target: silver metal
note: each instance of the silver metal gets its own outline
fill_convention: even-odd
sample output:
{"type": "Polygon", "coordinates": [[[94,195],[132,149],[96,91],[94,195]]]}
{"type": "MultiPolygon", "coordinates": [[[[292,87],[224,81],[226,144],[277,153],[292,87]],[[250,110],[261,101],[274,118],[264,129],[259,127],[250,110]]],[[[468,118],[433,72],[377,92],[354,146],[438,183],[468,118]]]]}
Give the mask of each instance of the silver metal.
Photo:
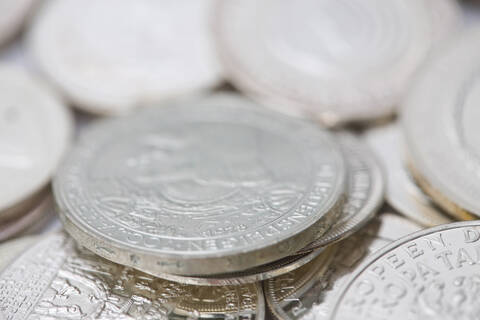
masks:
{"type": "Polygon", "coordinates": [[[220,69],[210,35],[209,22],[212,0],[188,1],[165,0],[161,1],[141,0],[84,0],[80,2],[73,0],[51,0],[46,3],[34,21],[28,37],[28,48],[35,61],[42,70],[76,106],[94,113],[109,114],[125,113],[136,107],[157,102],[175,95],[179,95],[213,87],[221,81],[220,69]]]}
{"type": "Polygon", "coordinates": [[[432,201],[416,184],[406,167],[406,161],[404,157],[404,143],[402,133],[396,123],[381,127],[377,127],[366,132],[365,139],[375,152],[381,161],[387,175],[387,186],[385,196],[388,203],[398,212],[420,224],[429,227],[454,222],[442,210],[435,205],[432,201]]]}
{"type": "Polygon", "coordinates": [[[328,256],[321,255],[310,263],[292,272],[264,282],[264,290],[268,307],[277,319],[288,320],[329,320],[328,314],[335,303],[335,298],[343,284],[347,282],[352,271],[373,252],[401,237],[407,235],[420,229],[421,227],[397,215],[385,213],[377,218],[365,228],[346,239],[326,249],[330,251],[328,256]]]}
{"type": "Polygon", "coordinates": [[[332,135],[312,123],[297,120],[263,109],[243,98],[233,95],[216,95],[182,100],[145,110],[133,117],[102,121],[86,130],[54,180],[54,194],[66,229],[78,241],[96,253],[110,260],[136,268],[154,275],[168,273],[187,275],[207,275],[240,271],[271,262],[293,254],[308,243],[316,235],[326,231],[338,216],[342,204],[346,173],[342,155],[332,135]]]}
{"type": "Polygon", "coordinates": [[[397,241],[371,256],[359,266],[339,293],[329,319],[354,320],[371,319],[375,317],[381,319],[475,319],[478,315],[478,306],[480,302],[479,289],[478,245],[480,237],[480,221],[447,224],[422,231],[397,241]]]}
{"type": "Polygon", "coordinates": [[[348,181],[347,184],[346,201],[343,207],[340,217],[328,231],[298,252],[307,252],[316,248],[323,247],[346,238],[364,226],[375,214],[383,203],[384,187],[385,189],[383,174],[380,166],[370,149],[354,136],[346,133],[338,134],[338,140],[345,155],[346,160],[348,181]]]}
{"type": "MultiPolygon", "coordinates": [[[[9,265],[11,261],[19,256],[23,251],[32,246],[41,238],[39,237],[24,237],[9,241],[5,243],[0,244],[0,271],[9,265]]],[[[1,315],[1,309],[0,312],[1,315]]]]}
{"type": "Polygon", "coordinates": [[[344,122],[370,120],[391,115],[402,98],[415,72],[438,41],[445,39],[456,29],[460,15],[458,7],[450,0],[433,1],[429,0],[396,0],[392,1],[370,0],[343,0],[339,1],[321,0],[284,1],[270,0],[264,1],[244,0],[240,1],[218,1],[214,24],[214,28],[219,55],[224,66],[227,77],[238,88],[269,106],[293,115],[315,117],[328,124],[333,125],[344,122]],[[441,9],[435,9],[439,1],[441,9]]]}
{"type": "Polygon", "coordinates": [[[101,319],[105,320],[136,319],[264,319],[265,309],[261,286],[257,284],[239,286],[207,287],[183,285],[153,277],[144,273],[107,261],[88,251],[77,247],[72,239],[61,233],[45,236],[11,262],[0,274],[0,311],[8,320],[35,319],[101,319]]]}
{"type": "Polygon", "coordinates": [[[432,198],[446,210],[455,215],[457,211],[466,211],[480,216],[480,178],[480,130],[478,124],[480,120],[480,94],[480,63],[477,58],[480,53],[480,27],[464,33],[428,63],[416,82],[404,105],[403,124],[410,159],[420,185],[427,191],[432,198]]]}
{"type": "Polygon", "coordinates": [[[19,30],[22,26],[26,17],[30,14],[32,9],[35,2],[34,0],[2,0],[0,3],[0,45],[3,45],[7,41],[11,39],[19,30]]]}
{"type": "Polygon", "coordinates": [[[31,200],[46,186],[62,158],[69,144],[73,125],[71,115],[69,111],[49,88],[22,68],[4,64],[0,66],[0,200],[0,220],[12,217],[19,213],[19,206],[22,202],[31,200]]]}

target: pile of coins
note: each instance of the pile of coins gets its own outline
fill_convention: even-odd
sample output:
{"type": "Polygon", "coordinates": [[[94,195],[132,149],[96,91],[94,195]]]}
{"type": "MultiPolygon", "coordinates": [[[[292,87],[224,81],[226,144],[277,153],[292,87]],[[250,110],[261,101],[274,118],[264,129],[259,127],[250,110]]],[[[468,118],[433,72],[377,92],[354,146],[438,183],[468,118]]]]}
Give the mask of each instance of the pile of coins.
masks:
{"type": "Polygon", "coordinates": [[[480,299],[480,177],[480,72],[480,33],[474,4],[460,4],[452,0],[261,0],[182,1],[164,0],[51,0],[37,3],[32,0],[0,0],[0,197],[0,320],[27,319],[275,319],[279,320],[438,319],[477,319],[480,299]]]}

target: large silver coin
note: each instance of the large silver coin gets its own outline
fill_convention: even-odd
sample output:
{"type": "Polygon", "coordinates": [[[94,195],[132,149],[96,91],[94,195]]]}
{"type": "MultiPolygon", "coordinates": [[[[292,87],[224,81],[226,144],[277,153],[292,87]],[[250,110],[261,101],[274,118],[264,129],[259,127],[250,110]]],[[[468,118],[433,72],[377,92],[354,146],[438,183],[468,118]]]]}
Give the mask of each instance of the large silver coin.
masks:
{"type": "Polygon", "coordinates": [[[460,217],[463,211],[480,215],[480,130],[478,125],[480,117],[480,62],[477,58],[480,54],[480,27],[462,35],[428,64],[413,87],[405,105],[403,120],[409,154],[414,173],[421,187],[429,193],[443,208],[460,217]]]}
{"type": "Polygon", "coordinates": [[[432,48],[441,39],[448,37],[459,21],[458,9],[453,1],[401,0],[388,1],[376,0],[317,0],[287,1],[268,0],[264,1],[246,0],[242,1],[219,1],[214,24],[218,49],[228,77],[236,86],[268,105],[296,115],[314,115],[329,124],[354,120],[368,120],[389,115],[403,96],[412,76],[432,48]],[[441,10],[433,9],[437,2],[449,2],[441,5],[441,10]],[[451,14],[444,11],[455,11],[451,14]]]}
{"type": "Polygon", "coordinates": [[[339,294],[329,319],[353,320],[372,319],[404,319],[408,320],[439,319],[478,319],[478,308],[480,301],[479,245],[480,235],[480,221],[454,223],[440,226],[416,233],[395,242],[378,252],[362,263],[339,294]]]}
{"type": "Polygon", "coordinates": [[[71,116],[68,110],[51,90],[24,70],[10,65],[0,65],[0,220],[5,215],[12,215],[18,211],[18,206],[23,207],[20,203],[32,199],[49,181],[69,145],[73,125],[71,116]]]}
{"type": "Polygon", "coordinates": [[[6,41],[10,40],[15,33],[17,33],[22,26],[25,19],[30,12],[35,2],[34,0],[0,0],[0,45],[3,45],[6,41]]]}
{"type": "Polygon", "coordinates": [[[170,96],[212,87],[220,82],[220,70],[210,36],[209,23],[212,1],[140,0],[82,0],[52,0],[45,5],[32,27],[29,39],[29,48],[35,60],[44,72],[66,95],[75,105],[95,113],[123,113],[137,106],[152,103],[170,96]]]}
{"type": "Polygon", "coordinates": [[[395,240],[416,231],[421,227],[401,217],[391,214],[382,214],[364,229],[334,246],[333,256],[326,257],[321,255],[310,263],[292,272],[264,282],[264,290],[268,306],[277,319],[288,320],[327,320],[329,312],[335,303],[335,298],[342,286],[347,280],[350,274],[368,255],[395,240]]]}
{"type": "Polygon", "coordinates": [[[307,252],[313,249],[326,246],[347,237],[365,225],[375,214],[383,202],[384,186],[383,174],[379,164],[369,149],[360,141],[352,135],[345,134],[341,134],[338,138],[345,155],[348,174],[346,201],[342,209],[341,215],[331,228],[327,232],[305,247],[299,252],[307,252]]]}
{"type": "Polygon", "coordinates": [[[53,234],[40,239],[31,247],[11,262],[0,274],[0,314],[9,319],[101,319],[105,320],[132,319],[259,319],[264,319],[264,299],[260,285],[254,284],[239,286],[207,287],[183,285],[163,280],[105,260],[90,252],[76,247],[72,239],[63,234],[53,234]]]}
{"type": "Polygon", "coordinates": [[[346,175],[342,155],[332,135],[312,123],[292,119],[263,109],[245,99],[232,95],[215,95],[171,102],[167,105],[149,109],[130,118],[103,121],[85,131],[76,147],[54,180],[54,194],[67,230],[81,243],[103,257],[154,274],[170,273],[186,275],[203,275],[240,271],[277,260],[294,253],[306,245],[317,234],[324,233],[338,216],[342,202],[346,175]]]}
{"type": "Polygon", "coordinates": [[[440,210],[422,190],[418,187],[406,168],[406,160],[404,157],[404,143],[401,131],[396,124],[370,129],[365,137],[370,146],[374,149],[377,155],[381,160],[387,176],[386,200],[392,207],[400,213],[422,225],[429,227],[454,222],[440,210]]]}

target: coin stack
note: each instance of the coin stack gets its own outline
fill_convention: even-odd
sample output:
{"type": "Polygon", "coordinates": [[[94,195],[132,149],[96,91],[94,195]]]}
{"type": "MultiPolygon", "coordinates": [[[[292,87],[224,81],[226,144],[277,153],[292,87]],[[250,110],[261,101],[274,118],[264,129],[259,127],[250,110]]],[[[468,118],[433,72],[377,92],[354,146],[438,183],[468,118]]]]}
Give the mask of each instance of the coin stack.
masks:
{"type": "Polygon", "coordinates": [[[240,320],[477,319],[480,299],[480,222],[475,218],[480,215],[480,89],[479,85],[480,27],[466,26],[465,11],[472,22],[474,5],[463,8],[453,0],[305,0],[295,1],[51,0],[36,4],[31,0],[0,0],[0,141],[0,241],[17,238],[0,244],[0,319],[236,319],[240,320]]]}

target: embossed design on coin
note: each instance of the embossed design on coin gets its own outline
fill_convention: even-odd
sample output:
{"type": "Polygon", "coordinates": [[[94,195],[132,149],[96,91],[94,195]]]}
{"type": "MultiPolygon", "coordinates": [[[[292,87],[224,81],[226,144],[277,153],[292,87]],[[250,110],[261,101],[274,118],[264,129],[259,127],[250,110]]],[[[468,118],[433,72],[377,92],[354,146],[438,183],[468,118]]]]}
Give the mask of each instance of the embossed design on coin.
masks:
{"type": "Polygon", "coordinates": [[[212,1],[206,0],[199,1],[101,0],[85,0],[80,2],[73,0],[54,0],[47,3],[36,19],[29,37],[29,48],[37,63],[51,80],[55,82],[76,105],[94,113],[123,113],[134,107],[152,103],[170,96],[211,87],[220,82],[220,69],[217,61],[209,31],[209,23],[212,1]]]}
{"type": "Polygon", "coordinates": [[[345,182],[345,169],[341,153],[331,135],[314,124],[289,118],[264,110],[244,99],[233,95],[218,95],[171,103],[167,106],[148,109],[129,119],[108,120],[87,129],[54,181],[54,193],[67,230],[81,243],[98,254],[112,260],[153,274],[170,273],[186,275],[200,275],[239,271],[277,260],[293,253],[307,244],[314,234],[325,232],[339,213],[345,182]]]}
{"type": "MultiPolygon", "coordinates": [[[[404,0],[386,1],[376,0],[321,0],[283,1],[271,0],[265,1],[248,0],[244,1],[218,1],[215,29],[218,50],[229,79],[242,90],[271,106],[292,114],[312,114],[330,124],[355,120],[367,120],[388,115],[403,96],[405,90],[413,74],[436,42],[451,33],[458,20],[459,14],[439,14],[444,18],[442,26],[437,23],[432,1],[404,0]]],[[[457,6],[442,6],[442,10],[458,10],[457,6]]]]}
{"type": "Polygon", "coordinates": [[[478,307],[480,300],[480,280],[478,243],[480,239],[480,221],[447,224],[416,233],[393,243],[372,256],[360,266],[338,296],[338,299],[331,315],[331,319],[353,319],[357,320],[377,318],[384,319],[475,319],[478,315],[478,307]]]}
{"type": "Polygon", "coordinates": [[[69,143],[72,129],[72,122],[71,115],[55,94],[21,68],[8,65],[0,65],[0,179],[9,183],[0,183],[0,219],[18,212],[15,210],[20,203],[35,196],[49,181],[51,176],[58,165],[69,143]]]}
{"type": "Polygon", "coordinates": [[[325,257],[321,255],[310,263],[292,272],[264,282],[264,288],[267,302],[269,307],[278,319],[289,320],[299,319],[306,320],[328,320],[328,314],[335,302],[335,297],[350,274],[368,255],[395,240],[420,229],[418,225],[410,223],[408,220],[392,214],[382,214],[362,230],[334,246],[332,256],[325,257]]]}
{"type": "Polygon", "coordinates": [[[406,102],[403,120],[409,154],[417,180],[424,190],[443,208],[458,217],[463,210],[480,216],[480,206],[478,200],[480,196],[480,132],[478,124],[480,120],[480,65],[478,58],[480,51],[480,28],[464,34],[431,61],[420,76],[406,102]]]}
{"type": "Polygon", "coordinates": [[[23,24],[25,18],[30,12],[32,8],[35,1],[33,0],[2,0],[0,3],[0,44],[4,44],[8,40],[20,29],[23,24]]]}
{"type": "Polygon", "coordinates": [[[383,201],[384,184],[383,175],[380,166],[370,150],[351,134],[344,133],[339,135],[338,140],[345,154],[348,176],[346,200],[339,218],[329,230],[329,231],[311,243],[299,252],[303,252],[327,245],[345,238],[365,225],[375,214],[383,201]]]}
{"type": "Polygon", "coordinates": [[[13,261],[0,275],[0,312],[9,320],[38,319],[177,319],[182,316],[191,319],[213,318],[218,319],[264,319],[263,295],[260,287],[255,284],[239,286],[207,287],[183,285],[160,279],[105,260],[84,249],[77,248],[72,239],[63,234],[53,234],[43,239],[13,261]]]}

